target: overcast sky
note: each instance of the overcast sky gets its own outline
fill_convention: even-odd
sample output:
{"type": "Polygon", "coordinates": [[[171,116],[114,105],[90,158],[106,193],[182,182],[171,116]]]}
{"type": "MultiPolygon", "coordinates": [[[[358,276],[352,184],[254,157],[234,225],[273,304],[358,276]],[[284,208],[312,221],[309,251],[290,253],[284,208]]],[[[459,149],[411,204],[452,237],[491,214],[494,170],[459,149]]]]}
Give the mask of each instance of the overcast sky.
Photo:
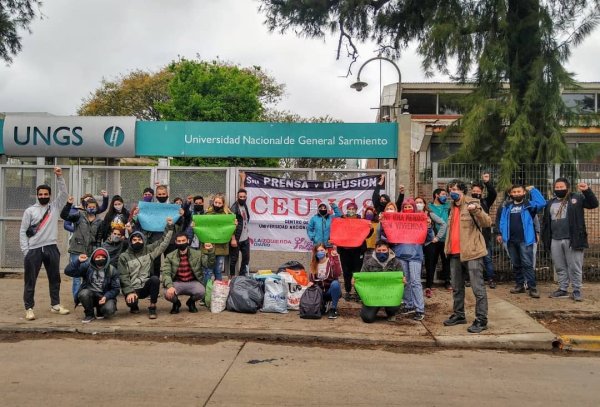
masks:
{"type": "MultiPolygon", "coordinates": [[[[110,79],[135,69],[158,69],[179,56],[193,58],[197,55],[206,60],[218,58],[246,66],[259,65],[279,81],[286,85],[286,96],[278,107],[307,117],[328,115],[346,122],[373,122],[379,99],[380,75],[379,64],[373,61],[363,71],[361,78],[370,84],[361,94],[348,87],[356,78],[357,64],[352,78],[344,78],[348,63],[347,59],[335,60],[336,38],[331,37],[324,40],[299,38],[292,34],[269,33],[263,24],[264,16],[258,13],[258,2],[253,0],[86,0],[46,0],[42,7],[44,18],[31,24],[32,34],[23,33],[23,50],[10,66],[0,65],[0,111],[48,112],[59,115],[74,115],[82,99],[97,87],[103,77],[110,79]]],[[[569,65],[570,70],[577,73],[576,79],[583,81],[600,81],[597,57],[600,51],[600,29],[574,52],[569,65]]],[[[398,62],[404,82],[426,81],[414,52],[408,52],[398,62]]],[[[383,84],[397,82],[397,73],[384,62],[381,76],[383,84]]],[[[360,63],[375,55],[375,44],[360,44],[360,63]]],[[[446,80],[441,75],[432,80],[446,80]]]]}

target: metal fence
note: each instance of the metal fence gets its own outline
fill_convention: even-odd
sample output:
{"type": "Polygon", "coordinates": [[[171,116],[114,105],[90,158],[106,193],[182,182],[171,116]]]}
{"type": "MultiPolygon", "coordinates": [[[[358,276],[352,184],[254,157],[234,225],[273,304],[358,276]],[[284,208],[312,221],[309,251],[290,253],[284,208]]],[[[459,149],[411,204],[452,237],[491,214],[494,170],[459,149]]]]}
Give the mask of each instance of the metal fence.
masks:
{"type": "MultiPolygon", "coordinates": [[[[98,200],[102,199],[100,191],[105,190],[112,196],[117,194],[123,197],[126,207],[130,208],[141,198],[143,189],[149,186],[155,188],[156,183],[168,185],[170,200],[179,197],[184,199],[190,195],[203,195],[207,204],[216,193],[225,193],[230,205],[239,185],[239,171],[252,171],[283,178],[302,179],[337,180],[373,174],[385,173],[388,180],[388,185],[393,186],[395,182],[393,170],[373,170],[339,169],[331,170],[271,168],[223,168],[112,166],[74,166],[62,166],[70,195],[79,197],[88,192],[92,193],[98,200]]],[[[0,268],[22,268],[23,258],[19,245],[19,231],[22,215],[25,209],[36,202],[35,186],[45,183],[49,184],[55,194],[55,179],[52,166],[16,165],[0,165],[0,268]]],[[[251,258],[251,269],[273,268],[289,260],[296,260],[306,263],[309,259],[308,253],[270,252],[255,252],[251,258]]],[[[64,255],[68,248],[68,233],[64,231],[60,220],[59,225],[59,249],[64,255]]],[[[62,268],[66,266],[67,256],[61,256],[62,268]]]]}
{"type": "MultiPolygon", "coordinates": [[[[565,177],[570,180],[575,191],[577,182],[587,182],[597,197],[600,193],[600,164],[590,163],[579,163],[575,164],[523,164],[513,175],[512,180],[528,185],[535,185],[548,200],[552,196],[553,182],[557,177],[565,177]]],[[[459,179],[469,183],[480,180],[484,172],[490,173],[494,183],[494,176],[499,173],[499,165],[487,163],[478,164],[444,163],[434,163],[429,167],[422,169],[419,174],[419,194],[427,198],[431,197],[432,191],[437,188],[444,188],[448,181],[455,179],[459,179]]],[[[585,251],[584,270],[584,280],[600,281],[600,209],[585,211],[585,216],[590,248],[585,251]]],[[[514,280],[507,254],[501,245],[493,241],[493,259],[496,272],[499,280],[509,281],[514,280]]],[[[536,257],[536,275],[539,280],[548,281],[555,278],[549,251],[540,244],[536,257]]],[[[496,212],[505,197],[505,191],[498,190],[498,196],[490,212],[493,224],[495,222],[496,212]]]]}

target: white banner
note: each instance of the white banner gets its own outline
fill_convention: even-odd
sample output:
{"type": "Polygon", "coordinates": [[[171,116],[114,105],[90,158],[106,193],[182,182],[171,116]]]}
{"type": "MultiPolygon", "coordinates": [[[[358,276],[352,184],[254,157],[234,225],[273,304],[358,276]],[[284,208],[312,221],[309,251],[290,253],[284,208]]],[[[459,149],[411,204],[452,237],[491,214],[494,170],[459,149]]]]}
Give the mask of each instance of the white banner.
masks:
{"type": "Polygon", "coordinates": [[[247,172],[245,186],[250,214],[249,230],[251,250],[259,250],[303,252],[309,252],[312,248],[312,243],[308,237],[306,229],[310,218],[316,214],[319,203],[336,203],[340,209],[344,213],[348,204],[352,202],[358,206],[358,213],[362,214],[365,208],[372,205],[371,197],[379,179],[379,175],[334,181],[295,180],[265,176],[260,174],[247,172]]]}

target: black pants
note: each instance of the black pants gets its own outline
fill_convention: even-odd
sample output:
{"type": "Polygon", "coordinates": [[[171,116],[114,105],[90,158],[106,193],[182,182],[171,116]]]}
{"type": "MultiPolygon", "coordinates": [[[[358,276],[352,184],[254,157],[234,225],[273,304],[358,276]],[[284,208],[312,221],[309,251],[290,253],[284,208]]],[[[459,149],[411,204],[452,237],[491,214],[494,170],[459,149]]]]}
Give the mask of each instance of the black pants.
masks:
{"type": "Polygon", "coordinates": [[[449,258],[444,254],[445,242],[430,243],[429,245],[424,246],[424,251],[426,274],[426,288],[432,288],[438,260],[441,256],[442,264],[442,269],[438,279],[448,282],[450,281],[450,263],[449,258]]]}
{"type": "MultiPolygon", "coordinates": [[[[139,299],[144,299],[150,297],[151,304],[156,304],[158,299],[159,292],[160,286],[160,280],[158,276],[153,275],[149,278],[141,289],[136,289],[135,292],[139,299]]],[[[133,303],[126,303],[128,307],[137,306],[138,304],[138,299],[133,303]]]]}
{"type": "Polygon", "coordinates": [[[107,299],[105,303],[102,305],[99,304],[99,300],[104,296],[102,294],[95,292],[89,289],[81,289],[78,293],[78,298],[84,308],[85,316],[94,316],[94,307],[98,308],[98,309],[102,316],[109,317],[113,315],[116,311],[116,299],[107,299]]]}
{"type": "Polygon", "coordinates": [[[237,241],[237,247],[229,246],[230,266],[230,276],[234,276],[236,273],[236,267],[238,260],[241,251],[241,262],[239,271],[239,275],[246,275],[248,271],[248,267],[250,258],[250,247],[249,238],[244,241],[237,241]]]}
{"type": "Polygon", "coordinates": [[[362,267],[363,257],[363,253],[362,248],[343,248],[339,247],[338,250],[339,255],[344,278],[344,284],[345,292],[350,293],[352,289],[351,281],[354,273],[360,271],[362,267]]]}
{"type": "MultiPolygon", "coordinates": [[[[377,313],[381,307],[375,307],[367,306],[363,305],[360,312],[361,319],[366,323],[373,323],[376,319],[377,313]]],[[[387,317],[395,316],[401,307],[383,307],[387,316],[387,317]]]]}
{"type": "Polygon", "coordinates": [[[34,249],[30,249],[24,259],[24,293],[23,297],[25,309],[33,308],[35,304],[34,299],[35,289],[36,283],[42,264],[44,265],[48,277],[51,306],[60,304],[60,286],[61,282],[60,273],[60,253],[56,245],[48,245],[34,249]]]}

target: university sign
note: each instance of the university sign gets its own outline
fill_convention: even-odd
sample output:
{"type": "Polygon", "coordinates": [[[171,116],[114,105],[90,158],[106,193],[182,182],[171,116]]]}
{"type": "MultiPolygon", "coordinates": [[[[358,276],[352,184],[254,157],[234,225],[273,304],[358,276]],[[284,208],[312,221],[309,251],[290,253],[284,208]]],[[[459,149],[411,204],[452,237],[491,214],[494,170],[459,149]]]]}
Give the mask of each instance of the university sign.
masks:
{"type": "Polygon", "coordinates": [[[4,123],[0,120],[3,138],[0,144],[0,153],[12,156],[106,157],[156,156],[161,157],[262,157],[307,158],[396,158],[398,153],[398,128],[396,123],[248,123],[202,122],[150,122],[136,121],[134,117],[78,117],[7,115],[4,123]]]}

